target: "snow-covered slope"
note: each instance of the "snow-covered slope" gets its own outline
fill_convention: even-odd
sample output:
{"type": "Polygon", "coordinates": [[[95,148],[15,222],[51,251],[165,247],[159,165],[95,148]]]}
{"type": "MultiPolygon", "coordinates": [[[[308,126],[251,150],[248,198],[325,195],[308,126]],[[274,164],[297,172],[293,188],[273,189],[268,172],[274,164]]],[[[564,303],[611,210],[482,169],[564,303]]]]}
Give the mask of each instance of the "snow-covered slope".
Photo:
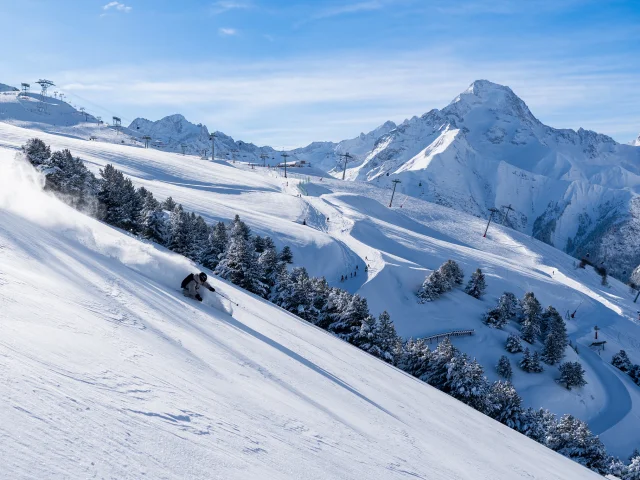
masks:
{"type": "MultiPolygon", "coordinates": [[[[640,264],[640,204],[636,198],[640,190],[640,149],[632,145],[621,145],[604,135],[581,129],[577,131],[548,127],[536,119],[522,100],[510,88],[479,79],[442,110],[433,110],[419,117],[414,117],[398,125],[388,122],[369,133],[341,142],[315,142],[306,147],[290,150],[290,162],[304,161],[336,177],[342,176],[343,162],[340,155],[347,152],[352,155],[347,171],[347,179],[370,181],[400,179],[399,191],[485,218],[488,207],[501,209],[510,205],[513,209],[495,219],[577,256],[589,253],[597,263],[603,262],[613,276],[626,280],[634,267],[640,264]]],[[[182,116],[175,115],[156,122],[136,120],[133,125],[165,143],[171,151],[178,151],[181,137],[197,154],[210,147],[207,129],[187,123],[182,116]]],[[[221,158],[261,163],[260,154],[267,154],[267,163],[274,165],[281,161],[280,154],[269,147],[259,147],[232,139],[218,131],[215,148],[221,158]]]]}
{"type": "Polygon", "coordinates": [[[87,112],[83,112],[61,99],[34,93],[23,94],[11,86],[4,89],[0,88],[0,122],[35,130],[87,140],[91,139],[100,142],[116,143],[137,146],[142,146],[143,142],[137,139],[134,132],[122,127],[116,129],[108,124],[107,119],[100,120],[87,112]]]}
{"type": "Polygon", "coordinates": [[[535,118],[524,102],[507,87],[479,79],[442,110],[432,110],[420,117],[413,117],[379,138],[362,163],[353,165],[348,171],[350,178],[368,181],[400,179],[399,191],[486,218],[487,208],[513,206],[508,216],[500,215],[497,220],[575,255],[583,255],[588,251],[597,262],[604,262],[610,273],[625,279],[640,261],[640,237],[634,234],[640,222],[640,209],[637,198],[640,188],[640,148],[618,144],[607,136],[584,130],[559,130],[544,125],[535,118]]]}
{"type": "MultiPolygon", "coordinates": [[[[246,164],[203,161],[196,157],[51,135],[0,124],[0,146],[17,149],[36,133],[55,149],[67,148],[85,160],[93,172],[110,162],[161,198],[169,195],[209,221],[230,220],[237,212],[257,233],[271,235],[279,246],[290,245],[298,264],[304,265],[312,275],[325,276],[331,284],[365,295],[374,314],[388,309],[401,335],[421,337],[460,328],[475,328],[476,336],[455,340],[462,350],[477,357],[492,380],[497,378],[493,368],[501,354],[508,331],[491,330],[480,322],[481,315],[505,289],[520,297],[527,291],[534,291],[543,305],[554,305],[561,313],[580,307],[577,319],[568,323],[569,332],[582,351],[578,358],[568,349],[568,358],[576,358],[584,364],[589,384],[585,388],[569,392],[555,383],[558,373],[554,366],[537,376],[516,369],[513,381],[529,407],[547,406],[558,414],[571,413],[586,421],[600,434],[611,453],[627,457],[640,439],[635,432],[640,428],[640,388],[607,364],[612,354],[624,347],[633,361],[640,364],[640,327],[635,321],[637,308],[632,302],[627,287],[612,279],[609,287],[600,286],[600,277],[590,270],[576,270],[574,260],[556,249],[510,229],[497,226],[490,229],[487,240],[482,237],[486,221],[455,210],[397,193],[393,210],[386,207],[391,192],[374,184],[315,178],[310,184],[306,175],[290,173],[285,180],[276,169],[250,169],[246,164]],[[433,304],[419,305],[414,295],[426,275],[450,257],[459,262],[467,274],[479,266],[488,275],[488,293],[482,302],[459,292],[452,292],[433,304]],[[596,322],[608,344],[602,358],[589,351],[596,322]],[[354,271],[359,266],[358,276],[340,284],[340,276],[354,271]]],[[[510,358],[514,366],[520,356],[510,358]]]]}
{"type": "Polygon", "coordinates": [[[0,92],[13,92],[18,91],[18,89],[14,87],[4,84],[0,83],[0,92]]]}
{"type": "Polygon", "coordinates": [[[207,295],[202,305],[186,299],[174,288],[184,274],[196,268],[183,258],[134,239],[74,211],[39,191],[39,179],[29,166],[11,161],[15,152],[0,148],[0,319],[4,330],[0,342],[0,391],[3,401],[0,450],[3,477],[15,479],[39,478],[296,479],[428,478],[433,479],[595,479],[600,477],[439,392],[269,304],[219,281],[213,283],[240,307],[207,295]]]}

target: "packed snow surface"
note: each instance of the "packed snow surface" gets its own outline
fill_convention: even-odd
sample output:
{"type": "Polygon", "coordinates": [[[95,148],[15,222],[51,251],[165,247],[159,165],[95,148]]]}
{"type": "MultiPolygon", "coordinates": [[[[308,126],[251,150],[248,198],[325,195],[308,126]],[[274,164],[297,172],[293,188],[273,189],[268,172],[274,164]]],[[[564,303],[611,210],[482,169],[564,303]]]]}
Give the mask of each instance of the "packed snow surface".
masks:
{"type": "Polygon", "coordinates": [[[3,400],[0,451],[4,479],[104,478],[205,479],[358,479],[367,478],[480,479],[595,479],[600,477],[468,407],[260,299],[213,278],[214,286],[240,306],[209,293],[201,305],[183,297],[176,287],[183,276],[196,269],[186,259],[122,233],[69,208],[41,191],[41,180],[24,161],[14,161],[14,150],[0,147],[0,320],[4,329],[0,342],[0,395],[3,400]]]}
{"type": "MultiPolygon", "coordinates": [[[[625,457],[638,445],[639,388],[626,376],[609,365],[611,355],[624,347],[634,363],[640,363],[640,329],[637,323],[637,308],[627,287],[611,278],[605,287],[592,269],[577,269],[575,260],[554,248],[508,228],[493,225],[486,238],[481,237],[487,222],[454,210],[397,193],[391,210],[387,207],[391,193],[389,183],[343,182],[320,175],[311,167],[308,175],[290,172],[286,180],[280,169],[250,168],[247,164],[205,161],[192,156],[46,134],[0,123],[0,146],[16,150],[36,134],[55,149],[68,148],[95,172],[110,162],[161,198],[169,196],[211,221],[230,220],[237,212],[257,234],[272,236],[279,246],[291,245],[296,263],[305,266],[312,275],[325,275],[330,283],[365,296],[374,315],[388,309],[400,335],[422,337],[462,328],[474,328],[475,336],[454,340],[459,349],[478,358],[490,380],[498,379],[494,367],[503,353],[507,333],[518,331],[513,324],[503,331],[485,327],[480,320],[484,313],[506,289],[519,297],[532,290],[544,306],[553,305],[562,313],[579,309],[575,320],[567,321],[570,337],[579,348],[579,354],[567,348],[566,359],[580,361],[586,370],[587,387],[568,391],[555,382],[559,375],[557,368],[547,366],[542,374],[527,374],[516,367],[520,355],[509,355],[515,372],[513,381],[528,407],[547,407],[557,414],[571,413],[588,422],[601,437],[611,453],[625,457]],[[488,293],[480,302],[457,289],[433,303],[418,305],[415,294],[426,275],[449,258],[458,261],[467,275],[480,266],[487,276],[488,293]],[[601,328],[599,337],[607,340],[605,352],[590,351],[595,324],[601,328]],[[358,275],[342,283],[339,276],[354,272],[358,266],[358,275]]],[[[166,283],[175,287],[180,280],[178,274],[166,283]]]]}

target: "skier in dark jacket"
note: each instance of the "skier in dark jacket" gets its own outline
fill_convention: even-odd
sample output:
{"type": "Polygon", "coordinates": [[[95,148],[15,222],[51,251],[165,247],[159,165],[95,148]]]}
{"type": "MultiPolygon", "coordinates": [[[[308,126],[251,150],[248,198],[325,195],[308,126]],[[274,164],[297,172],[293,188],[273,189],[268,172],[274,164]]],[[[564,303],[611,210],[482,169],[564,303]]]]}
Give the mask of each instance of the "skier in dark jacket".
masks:
{"type": "Polygon", "coordinates": [[[195,299],[202,302],[202,297],[199,292],[201,287],[206,287],[210,292],[215,292],[214,287],[210,285],[207,281],[207,277],[206,273],[202,272],[198,274],[190,274],[182,281],[181,286],[185,295],[195,299]]]}

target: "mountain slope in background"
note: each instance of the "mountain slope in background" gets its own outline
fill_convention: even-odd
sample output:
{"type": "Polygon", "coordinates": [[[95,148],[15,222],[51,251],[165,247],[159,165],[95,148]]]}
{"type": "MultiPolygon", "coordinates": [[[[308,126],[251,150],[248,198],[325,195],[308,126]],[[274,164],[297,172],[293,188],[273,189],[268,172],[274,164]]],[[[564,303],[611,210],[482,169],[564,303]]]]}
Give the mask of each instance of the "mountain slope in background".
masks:
{"type": "MultiPolygon", "coordinates": [[[[340,178],[344,165],[341,154],[348,152],[353,157],[347,165],[346,179],[383,183],[395,178],[402,180],[397,191],[483,217],[489,208],[498,207],[504,212],[493,220],[532,235],[577,257],[589,254],[593,261],[606,267],[610,274],[625,280],[640,262],[640,204],[637,196],[640,191],[640,148],[619,144],[609,137],[586,130],[554,129],[543,124],[533,116],[526,104],[510,88],[479,79],[442,110],[432,110],[420,117],[414,117],[399,125],[389,122],[366,134],[339,142],[315,142],[306,147],[289,151],[289,162],[304,162],[340,178]]],[[[190,124],[181,116],[170,116],[155,123],[137,119],[131,126],[160,139],[173,151],[177,151],[181,137],[198,152],[210,147],[207,128],[190,124]]],[[[216,132],[216,157],[262,164],[261,154],[267,155],[266,162],[272,166],[281,162],[280,153],[269,147],[257,147],[216,132]]]]}
{"type": "Polygon", "coordinates": [[[595,262],[604,264],[613,275],[625,280],[640,261],[640,204],[637,196],[640,191],[640,148],[619,144],[609,137],[586,130],[555,129],[544,125],[534,117],[524,102],[507,87],[479,79],[446,107],[408,120],[377,139],[371,151],[358,157],[347,171],[348,178],[385,184],[392,179],[402,180],[397,191],[484,217],[488,208],[512,206],[495,219],[577,256],[589,253],[595,262]]]}
{"type": "MultiPolygon", "coordinates": [[[[443,109],[406,120],[399,126],[390,121],[368,133],[340,142],[318,142],[289,151],[288,163],[298,166],[303,159],[306,165],[340,178],[344,167],[342,153],[353,156],[347,165],[346,178],[386,185],[393,179],[399,179],[398,192],[424,199],[484,218],[488,208],[497,207],[503,211],[493,220],[535,237],[577,257],[589,254],[593,262],[605,266],[609,274],[626,281],[640,260],[640,138],[632,145],[619,144],[609,137],[586,130],[553,129],[536,119],[522,100],[510,88],[479,79],[443,109]]],[[[211,143],[207,126],[191,124],[181,115],[171,115],[155,122],[140,118],[133,121],[128,129],[101,128],[92,116],[83,122],[82,114],[64,102],[47,98],[47,112],[40,111],[41,99],[36,93],[22,99],[14,90],[0,94],[0,121],[61,134],[140,146],[144,135],[152,136],[152,147],[171,152],[181,152],[184,144],[186,153],[211,156],[211,143]]],[[[216,160],[238,161],[275,166],[282,162],[281,152],[269,146],[259,147],[216,131],[215,146],[216,160]]]]}
{"type": "Polygon", "coordinates": [[[133,238],[77,212],[41,192],[42,181],[26,163],[13,161],[14,151],[0,148],[0,265],[0,319],[4,329],[0,344],[0,388],[4,406],[0,435],[13,441],[0,442],[3,476],[17,480],[33,478],[293,479],[429,478],[434,480],[490,478],[497,480],[597,479],[602,477],[536,443],[447,396],[256,297],[213,278],[216,287],[242,306],[234,307],[207,294],[202,304],[185,299],[175,287],[183,276],[197,267],[182,257],[133,238]]]}

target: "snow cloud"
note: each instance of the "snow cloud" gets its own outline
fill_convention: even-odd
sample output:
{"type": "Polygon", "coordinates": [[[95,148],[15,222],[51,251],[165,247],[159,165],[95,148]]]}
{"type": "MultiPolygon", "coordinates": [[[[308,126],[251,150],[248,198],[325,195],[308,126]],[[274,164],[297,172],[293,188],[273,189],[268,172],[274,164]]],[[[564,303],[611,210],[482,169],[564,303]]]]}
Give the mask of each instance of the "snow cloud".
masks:
{"type": "Polygon", "coordinates": [[[114,10],[129,13],[132,9],[133,8],[117,1],[113,1],[103,6],[103,10],[107,11],[112,9],[114,10]]]}
{"type": "Polygon", "coordinates": [[[238,32],[236,29],[232,28],[220,28],[219,30],[219,34],[222,36],[234,36],[238,34],[238,32]]]}

